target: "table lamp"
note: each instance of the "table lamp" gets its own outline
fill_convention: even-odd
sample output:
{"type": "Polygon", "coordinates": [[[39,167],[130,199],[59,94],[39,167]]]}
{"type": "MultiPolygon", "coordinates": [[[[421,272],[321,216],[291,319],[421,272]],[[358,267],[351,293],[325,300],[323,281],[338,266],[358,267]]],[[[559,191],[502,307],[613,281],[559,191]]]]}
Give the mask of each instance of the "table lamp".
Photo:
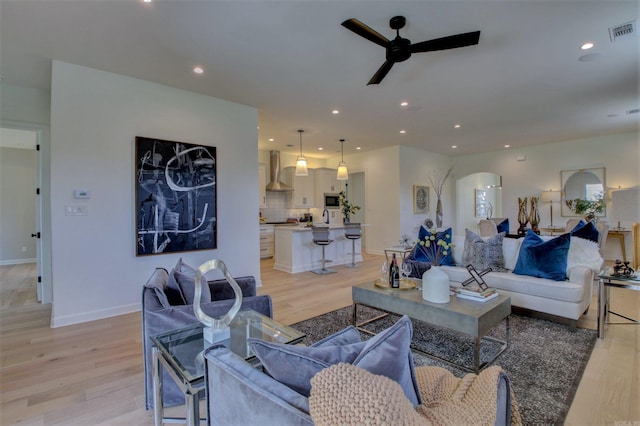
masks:
{"type": "Polygon", "coordinates": [[[636,188],[632,189],[623,189],[612,191],[612,220],[617,222],[617,230],[622,230],[621,222],[632,222],[630,223],[640,222],[640,190],[636,188]]]}
{"type": "Polygon", "coordinates": [[[553,202],[557,203],[561,201],[561,191],[554,191],[550,189],[549,191],[543,191],[541,194],[540,201],[543,203],[549,203],[550,209],[550,221],[551,223],[550,228],[554,228],[553,221],[553,202]]]}

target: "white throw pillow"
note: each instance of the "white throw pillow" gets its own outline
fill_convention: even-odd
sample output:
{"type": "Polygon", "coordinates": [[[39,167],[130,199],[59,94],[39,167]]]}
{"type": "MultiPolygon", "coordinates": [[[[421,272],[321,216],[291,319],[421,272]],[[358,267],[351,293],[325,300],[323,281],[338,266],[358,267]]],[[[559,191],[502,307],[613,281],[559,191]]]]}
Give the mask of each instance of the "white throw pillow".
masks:
{"type": "Polygon", "coordinates": [[[569,270],[576,266],[585,266],[593,270],[594,274],[598,274],[604,261],[601,257],[598,244],[592,241],[582,238],[572,236],[567,261],[567,275],[569,275],[569,270]]]}
{"type": "Polygon", "coordinates": [[[520,246],[523,238],[504,238],[503,243],[503,250],[504,264],[505,268],[511,271],[515,268],[520,250],[520,246]]]}

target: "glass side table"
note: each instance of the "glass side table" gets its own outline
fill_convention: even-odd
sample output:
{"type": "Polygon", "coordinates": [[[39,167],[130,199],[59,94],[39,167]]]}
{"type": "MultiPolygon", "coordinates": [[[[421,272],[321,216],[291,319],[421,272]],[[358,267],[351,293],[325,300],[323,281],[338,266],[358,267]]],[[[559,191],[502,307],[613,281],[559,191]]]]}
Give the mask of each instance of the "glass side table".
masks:
{"type": "Polygon", "coordinates": [[[397,253],[401,259],[402,260],[399,261],[404,262],[406,255],[410,253],[413,249],[413,247],[405,248],[407,247],[399,246],[393,246],[384,249],[385,257],[388,265],[389,261],[389,253],[397,253]]]}
{"type": "MultiPolygon", "coordinates": [[[[181,422],[191,426],[199,425],[200,421],[199,404],[199,393],[205,389],[204,366],[204,359],[203,354],[206,347],[203,338],[203,325],[198,323],[184,328],[174,330],[160,334],[151,338],[154,344],[152,373],[153,383],[154,413],[155,425],[159,426],[166,422],[174,423],[181,422]],[[165,369],[184,394],[187,414],[186,419],[164,418],[162,395],[162,372],[161,367],[165,369]]],[[[299,343],[306,335],[290,327],[252,310],[241,310],[230,324],[230,338],[217,343],[227,347],[253,365],[260,365],[247,342],[248,337],[253,337],[276,343],[293,344],[299,343]]]]}
{"type": "Polygon", "coordinates": [[[625,324],[638,325],[640,321],[623,315],[610,310],[610,288],[619,288],[631,290],[640,291],[640,277],[617,277],[610,275],[613,272],[611,268],[601,271],[599,275],[598,298],[597,338],[604,338],[604,328],[605,324],[625,324]],[[610,315],[614,315],[630,322],[610,322],[610,315]]]}

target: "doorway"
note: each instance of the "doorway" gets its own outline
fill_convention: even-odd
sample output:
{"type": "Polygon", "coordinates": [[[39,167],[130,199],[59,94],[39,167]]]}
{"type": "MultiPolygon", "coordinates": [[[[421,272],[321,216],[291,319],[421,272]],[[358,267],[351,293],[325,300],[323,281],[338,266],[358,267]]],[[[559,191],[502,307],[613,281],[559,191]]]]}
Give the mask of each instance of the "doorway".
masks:
{"type": "Polygon", "coordinates": [[[459,178],[456,183],[457,229],[463,230],[468,229],[477,233],[479,220],[494,217],[502,217],[502,179],[500,175],[488,172],[478,172],[459,178]]]}
{"type": "Polygon", "coordinates": [[[41,303],[52,303],[52,292],[49,270],[46,265],[51,263],[44,260],[50,258],[46,249],[44,236],[50,234],[44,227],[43,178],[43,163],[42,154],[45,140],[48,136],[48,127],[29,124],[3,122],[0,128],[0,208],[2,212],[0,216],[0,232],[3,236],[0,246],[0,265],[34,264],[36,288],[36,300],[41,303]]]}

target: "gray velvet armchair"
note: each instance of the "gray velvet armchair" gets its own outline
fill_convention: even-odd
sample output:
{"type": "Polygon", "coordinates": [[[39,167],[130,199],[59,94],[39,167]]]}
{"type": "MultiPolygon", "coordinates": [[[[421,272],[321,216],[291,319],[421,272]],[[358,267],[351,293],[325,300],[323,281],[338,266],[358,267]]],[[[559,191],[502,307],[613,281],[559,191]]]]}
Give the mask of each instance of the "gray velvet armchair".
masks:
{"type": "MultiPolygon", "coordinates": [[[[153,408],[152,368],[152,336],[165,332],[198,323],[193,308],[192,304],[185,302],[178,290],[170,285],[170,275],[168,271],[162,268],[157,268],[144,286],[142,293],[142,335],[144,366],[145,390],[145,405],[147,410],[153,408]]],[[[208,281],[209,292],[211,296],[211,302],[201,304],[202,310],[211,317],[219,317],[225,314],[233,304],[235,295],[230,285],[224,279],[208,281]]],[[[273,317],[271,297],[267,295],[257,296],[255,278],[250,276],[235,278],[242,290],[243,298],[241,309],[251,309],[269,317],[273,317]]],[[[170,377],[166,371],[163,371],[163,400],[164,406],[184,404],[184,398],[183,394],[170,377]]]]}

